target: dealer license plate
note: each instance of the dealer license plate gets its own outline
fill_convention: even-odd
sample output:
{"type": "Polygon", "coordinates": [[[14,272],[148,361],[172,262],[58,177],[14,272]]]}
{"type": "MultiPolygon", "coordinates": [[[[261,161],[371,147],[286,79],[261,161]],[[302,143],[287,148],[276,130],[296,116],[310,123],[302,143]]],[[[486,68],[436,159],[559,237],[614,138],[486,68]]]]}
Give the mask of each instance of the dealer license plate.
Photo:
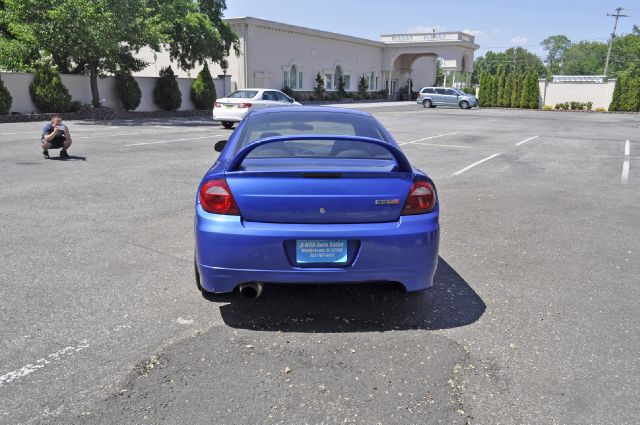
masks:
{"type": "Polygon", "coordinates": [[[347,263],[347,240],[296,240],[296,261],[299,263],[347,263]]]}

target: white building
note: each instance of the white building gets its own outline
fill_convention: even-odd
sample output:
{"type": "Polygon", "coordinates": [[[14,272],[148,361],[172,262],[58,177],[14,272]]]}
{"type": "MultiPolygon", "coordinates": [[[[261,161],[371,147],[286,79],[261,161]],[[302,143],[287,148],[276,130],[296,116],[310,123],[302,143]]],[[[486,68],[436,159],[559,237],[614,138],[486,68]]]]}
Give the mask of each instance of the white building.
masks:
{"type": "MultiPolygon", "coordinates": [[[[361,74],[366,76],[370,91],[386,90],[390,94],[395,93],[399,87],[405,85],[410,75],[416,88],[434,84],[436,61],[440,58],[444,70],[470,75],[473,68],[474,52],[479,48],[471,35],[460,32],[438,32],[382,35],[380,41],[371,40],[249,17],[225,19],[238,32],[241,52],[239,56],[231,55],[228,59],[229,66],[226,72],[230,79],[230,89],[257,87],[280,89],[286,86],[296,91],[310,92],[314,89],[317,72],[321,74],[328,91],[335,90],[338,76],[342,74],[345,80],[347,91],[356,91],[361,74]]],[[[163,67],[169,65],[168,54],[143,51],[141,56],[152,64],[137,76],[154,76],[163,67]]],[[[223,74],[223,70],[217,65],[210,65],[213,76],[223,74]]],[[[179,76],[196,76],[198,69],[188,72],[178,71],[179,76]]]]}

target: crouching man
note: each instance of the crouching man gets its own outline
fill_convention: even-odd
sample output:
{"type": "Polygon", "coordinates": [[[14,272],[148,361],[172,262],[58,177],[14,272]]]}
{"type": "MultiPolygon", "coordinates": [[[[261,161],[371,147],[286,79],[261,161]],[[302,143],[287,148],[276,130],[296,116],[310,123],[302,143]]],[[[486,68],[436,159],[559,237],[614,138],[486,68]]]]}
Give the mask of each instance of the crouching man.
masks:
{"type": "Polygon", "coordinates": [[[69,158],[67,151],[72,142],[69,130],[62,122],[62,118],[58,115],[54,115],[49,123],[46,124],[43,128],[41,140],[43,152],[43,157],[48,160],[49,156],[48,149],[61,149],[59,156],[62,158],[69,158]]]}

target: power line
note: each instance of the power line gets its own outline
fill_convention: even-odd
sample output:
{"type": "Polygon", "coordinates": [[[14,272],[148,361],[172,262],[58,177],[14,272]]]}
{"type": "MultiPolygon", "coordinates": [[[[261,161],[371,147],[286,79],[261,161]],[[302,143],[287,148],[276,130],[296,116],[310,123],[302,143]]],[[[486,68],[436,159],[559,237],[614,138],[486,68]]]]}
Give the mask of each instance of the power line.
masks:
{"type": "Polygon", "coordinates": [[[607,56],[606,60],[605,65],[604,75],[607,76],[608,67],[610,58],[611,51],[614,39],[616,36],[616,30],[619,17],[629,17],[620,13],[624,10],[622,7],[618,7],[615,14],[611,14],[607,13],[607,15],[615,18],[614,22],[614,26],[613,30],[609,44],[607,56]]]}

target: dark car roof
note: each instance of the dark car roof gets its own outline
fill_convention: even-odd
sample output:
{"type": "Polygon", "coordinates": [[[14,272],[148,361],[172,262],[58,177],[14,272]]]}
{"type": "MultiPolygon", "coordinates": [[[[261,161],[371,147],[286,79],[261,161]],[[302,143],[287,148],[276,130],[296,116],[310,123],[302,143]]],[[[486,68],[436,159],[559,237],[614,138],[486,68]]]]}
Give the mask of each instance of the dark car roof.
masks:
{"type": "Polygon", "coordinates": [[[290,113],[294,112],[330,112],[371,117],[372,115],[367,112],[355,109],[342,108],[338,107],[318,106],[296,106],[294,107],[288,106],[282,107],[273,107],[257,110],[252,112],[252,115],[265,114],[284,112],[290,113]]]}

